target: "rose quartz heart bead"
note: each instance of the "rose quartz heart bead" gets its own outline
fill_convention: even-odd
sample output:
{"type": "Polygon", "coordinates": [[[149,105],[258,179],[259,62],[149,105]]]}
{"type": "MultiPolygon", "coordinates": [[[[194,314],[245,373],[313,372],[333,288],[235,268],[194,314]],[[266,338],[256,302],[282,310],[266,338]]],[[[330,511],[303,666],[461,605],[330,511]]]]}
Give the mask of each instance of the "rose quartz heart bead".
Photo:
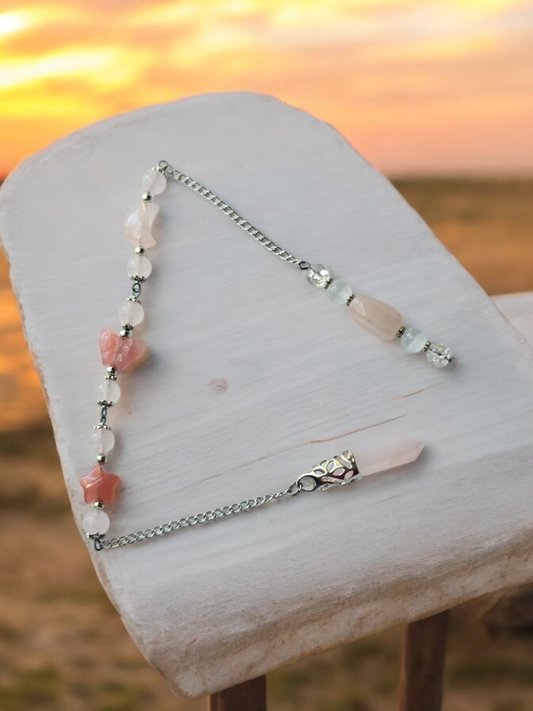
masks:
{"type": "Polygon", "coordinates": [[[159,211],[159,206],[153,202],[143,202],[130,210],[125,219],[125,232],[129,239],[138,247],[149,248],[154,246],[156,242],[151,233],[152,223],[159,211]]]}
{"type": "Polygon", "coordinates": [[[396,310],[384,303],[368,296],[357,294],[350,302],[348,308],[351,316],[358,324],[371,333],[383,340],[393,340],[404,323],[403,317],[396,310]]]}

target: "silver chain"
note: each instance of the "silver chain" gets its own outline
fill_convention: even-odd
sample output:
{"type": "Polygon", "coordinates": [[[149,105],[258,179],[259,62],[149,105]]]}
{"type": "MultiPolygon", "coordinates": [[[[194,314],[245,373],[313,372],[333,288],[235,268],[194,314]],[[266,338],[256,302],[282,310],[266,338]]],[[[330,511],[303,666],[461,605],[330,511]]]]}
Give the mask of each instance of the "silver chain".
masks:
{"type": "Polygon", "coordinates": [[[301,260],[279,246],[262,233],[241,216],[229,205],[210,190],[193,179],[180,172],[167,162],[163,160],[159,162],[159,168],[167,177],[172,178],[188,187],[199,194],[212,204],[217,207],[247,233],[268,250],[277,256],[282,260],[299,268],[304,271],[310,268],[310,263],[304,260],[301,260]]]}
{"type": "Polygon", "coordinates": [[[333,486],[344,486],[361,478],[353,453],[346,450],[343,454],[322,462],[311,470],[301,475],[285,489],[275,494],[269,494],[235,504],[230,505],[176,520],[151,528],[115,538],[106,539],[100,534],[88,535],[92,540],[97,551],[117,548],[174,532],[183,529],[258,508],[287,495],[292,497],[303,491],[308,492],[327,489],[333,486]]]}
{"type": "Polygon", "coordinates": [[[301,487],[291,490],[297,482],[294,482],[291,486],[284,490],[275,494],[269,494],[235,504],[226,506],[169,522],[159,526],[123,536],[106,540],[93,535],[96,550],[116,548],[157,537],[189,527],[226,517],[262,506],[274,500],[278,500],[287,494],[293,496],[301,492],[301,487]]]}

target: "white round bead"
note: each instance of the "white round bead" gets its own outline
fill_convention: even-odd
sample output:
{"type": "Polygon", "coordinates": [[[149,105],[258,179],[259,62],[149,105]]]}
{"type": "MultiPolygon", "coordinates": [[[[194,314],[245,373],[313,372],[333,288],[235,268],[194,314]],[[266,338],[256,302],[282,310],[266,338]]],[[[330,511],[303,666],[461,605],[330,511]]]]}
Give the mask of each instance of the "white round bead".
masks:
{"type": "Polygon", "coordinates": [[[98,427],[92,431],[90,440],[93,451],[97,454],[106,454],[113,449],[115,442],[115,437],[111,429],[102,427],[98,427]]]}
{"type": "Polygon", "coordinates": [[[333,280],[328,286],[326,290],[328,296],[333,303],[340,304],[345,304],[353,293],[350,285],[345,280],[333,280]]]}
{"type": "Polygon", "coordinates": [[[139,301],[134,301],[126,300],[119,310],[119,316],[123,325],[128,325],[135,326],[140,324],[144,318],[144,309],[139,301]]]}
{"type": "Polygon", "coordinates": [[[409,353],[416,353],[422,351],[427,342],[426,334],[420,329],[416,328],[407,328],[401,337],[401,344],[405,351],[409,353]]]}
{"type": "Polygon", "coordinates": [[[82,522],[82,527],[87,535],[104,534],[109,530],[110,524],[110,519],[107,513],[101,509],[94,509],[84,515],[82,522]]]}
{"type": "Polygon", "coordinates": [[[150,261],[146,256],[140,254],[136,254],[128,261],[127,268],[128,276],[133,277],[137,277],[145,279],[149,277],[152,271],[152,265],[150,261]]]}
{"type": "Polygon", "coordinates": [[[156,195],[160,194],[166,189],[166,176],[160,171],[154,168],[153,168],[144,173],[142,180],[142,187],[144,191],[156,195]]]}
{"type": "Polygon", "coordinates": [[[97,402],[104,401],[109,405],[113,405],[118,402],[121,394],[121,390],[120,386],[116,380],[106,379],[97,388],[96,396],[97,402]]]}

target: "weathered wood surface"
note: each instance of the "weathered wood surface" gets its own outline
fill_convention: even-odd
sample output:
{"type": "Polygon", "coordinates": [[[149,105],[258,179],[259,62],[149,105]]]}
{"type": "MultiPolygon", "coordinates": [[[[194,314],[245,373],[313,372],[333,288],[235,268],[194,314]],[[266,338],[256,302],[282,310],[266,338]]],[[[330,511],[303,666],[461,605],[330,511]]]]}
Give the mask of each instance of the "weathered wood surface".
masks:
{"type": "Polygon", "coordinates": [[[362,450],[409,436],[428,444],[419,462],[402,472],[377,475],[348,488],[286,499],[263,509],[145,543],[98,554],[90,550],[98,575],[139,649],[178,693],[198,697],[234,685],[310,654],[434,612],[479,595],[532,580],[533,353],[527,343],[382,175],[373,169],[332,128],[269,97],[250,94],[223,94],[197,97],[112,118],[70,136],[23,162],[1,188],[0,228],[28,338],[47,395],[66,482],[78,524],[86,510],[78,480],[94,463],[87,441],[99,414],[93,395],[103,373],[96,342],[102,327],[118,328],[117,309],[131,288],[124,269],[132,249],[122,232],[123,217],[140,198],[140,174],[162,158],[211,187],[272,238],[302,258],[322,262],[360,291],[390,303],[435,341],[449,344],[456,352],[456,365],[443,371],[430,368],[422,356],[405,355],[398,342],[383,343],[353,324],[343,308],[335,306],[300,273],[265,251],[213,207],[181,185],[171,184],[162,196],[157,248],[150,253],[155,271],[142,292],[147,318],[136,333],[149,343],[153,355],[145,367],[122,378],[123,396],[109,418],[118,440],[108,468],[123,477],[124,489],[110,510],[114,536],[284,488],[302,470],[345,449],[362,450]]]}

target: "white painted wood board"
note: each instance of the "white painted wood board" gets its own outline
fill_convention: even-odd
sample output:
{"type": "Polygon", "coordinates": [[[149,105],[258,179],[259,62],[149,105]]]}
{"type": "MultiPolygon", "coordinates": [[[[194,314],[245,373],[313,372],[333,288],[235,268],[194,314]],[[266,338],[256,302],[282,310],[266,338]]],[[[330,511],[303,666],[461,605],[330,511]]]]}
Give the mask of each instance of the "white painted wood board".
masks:
{"type": "Polygon", "coordinates": [[[453,367],[436,371],[422,357],[404,354],[398,342],[384,343],[357,327],[342,307],[335,306],[298,271],[269,254],[202,198],[174,182],[159,199],[158,246],[150,253],[155,269],[142,293],[147,318],[136,334],[146,339],[153,354],[143,368],[121,378],[123,396],[108,418],[119,440],[108,469],[123,476],[124,487],[115,505],[109,506],[114,534],[126,533],[283,488],[304,469],[347,448],[360,451],[409,436],[428,444],[419,462],[404,471],[377,475],[350,487],[296,497],[229,519],[117,550],[90,553],[101,581],[142,653],[177,693],[197,698],[319,651],[434,612],[471,598],[532,580],[533,350],[384,177],[368,164],[333,128],[270,97],[246,93],[199,96],[118,116],[76,132],[20,164],[1,190],[0,229],[28,339],[47,396],[68,491],[78,525],[87,509],[77,480],[94,464],[87,442],[99,414],[93,395],[103,373],[96,340],[104,327],[119,329],[117,309],[131,288],[124,269],[132,247],[121,232],[124,215],[140,198],[140,176],[162,158],[212,188],[275,241],[302,258],[326,264],[335,276],[349,280],[356,291],[382,299],[403,313],[408,324],[423,327],[432,340],[450,345],[457,356],[453,367]]]}
{"type": "Polygon", "coordinates": [[[523,293],[519,293],[494,296],[494,301],[501,311],[514,327],[520,331],[530,344],[533,344],[533,292],[527,292],[523,293]]]}

